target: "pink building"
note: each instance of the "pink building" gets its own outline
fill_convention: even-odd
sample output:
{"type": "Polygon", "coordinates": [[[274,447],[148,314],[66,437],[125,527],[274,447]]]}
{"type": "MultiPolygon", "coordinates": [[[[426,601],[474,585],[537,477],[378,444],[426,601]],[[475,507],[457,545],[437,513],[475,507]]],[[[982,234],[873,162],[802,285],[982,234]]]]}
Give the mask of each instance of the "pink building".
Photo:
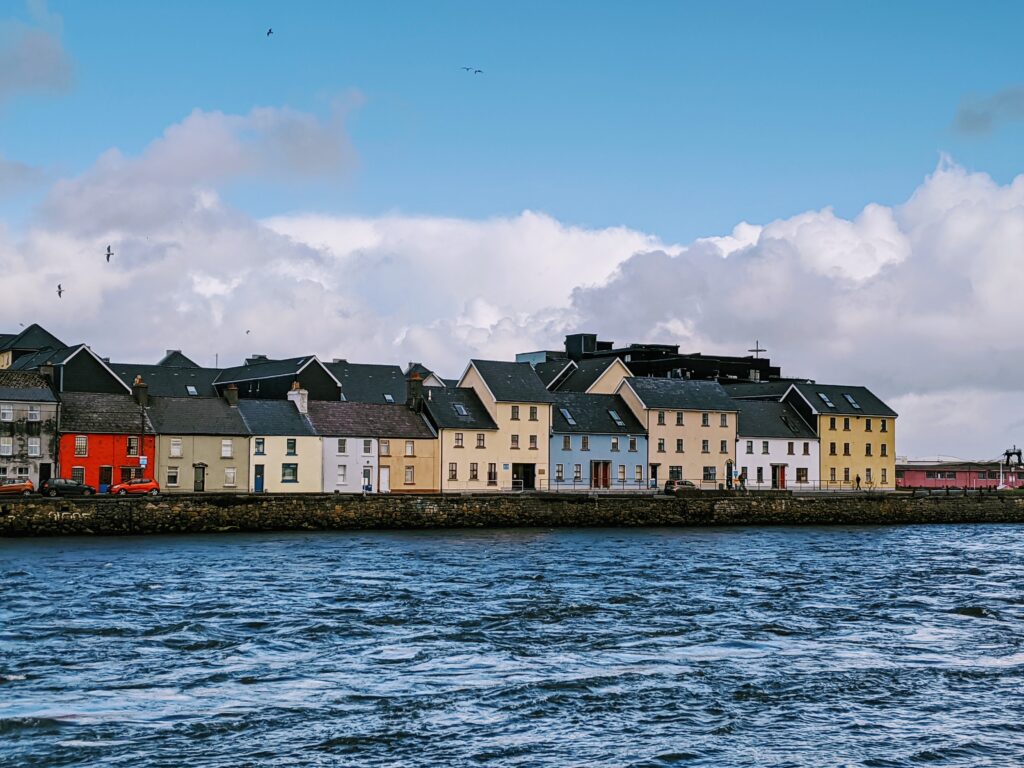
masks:
{"type": "MultiPolygon", "coordinates": [[[[937,462],[912,461],[896,464],[896,488],[915,488],[940,489],[944,488],[971,489],[996,489],[1000,483],[1000,462],[965,462],[941,461],[937,462]]],[[[1013,465],[1007,469],[1004,465],[1002,479],[1003,484],[1010,488],[1024,487],[1024,467],[1013,465]]]]}

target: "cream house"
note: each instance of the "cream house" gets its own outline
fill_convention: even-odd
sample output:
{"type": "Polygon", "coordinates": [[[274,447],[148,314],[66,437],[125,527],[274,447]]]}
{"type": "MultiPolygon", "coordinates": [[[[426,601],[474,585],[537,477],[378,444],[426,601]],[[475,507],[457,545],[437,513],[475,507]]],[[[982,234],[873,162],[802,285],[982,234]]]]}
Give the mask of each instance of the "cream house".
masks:
{"type": "MultiPolygon", "coordinates": [[[[438,468],[437,487],[443,492],[480,492],[501,490],[499,469],[508,452],[503,449],[497,425],[475,391],[471,388],[441,387],[424,388],[423,406],[425,415],[437,433],[436,448],[436,464],[438,468]]],[[[505,469],[506,478],[510,473],[505,469]]]]}
{"type": "Polygon", "coordinates": [[[255,492],[300,493],[305,492],[323,492],[323,469],[321,441],[308,417],[308,393],[301,389],[293,389],[288,394],[288,400],[271,400],[241,399],[238,407],[250,434],[249,453],[249,490],[255,492]]]}

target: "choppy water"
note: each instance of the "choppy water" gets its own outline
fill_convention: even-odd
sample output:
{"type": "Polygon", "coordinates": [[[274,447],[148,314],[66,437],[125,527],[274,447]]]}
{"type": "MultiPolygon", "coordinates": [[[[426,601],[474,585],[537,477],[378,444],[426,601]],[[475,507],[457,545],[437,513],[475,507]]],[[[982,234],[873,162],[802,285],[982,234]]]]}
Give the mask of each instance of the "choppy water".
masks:
{"type": "Polygon", "coordinates": [[[0,763],[8,765],[225,766],[357,765],[632,766],[1022,765],[1024,757],[1024,529],[1004,526],[936,527],[897,528],[381,533],[0,541],[0,763]]]}

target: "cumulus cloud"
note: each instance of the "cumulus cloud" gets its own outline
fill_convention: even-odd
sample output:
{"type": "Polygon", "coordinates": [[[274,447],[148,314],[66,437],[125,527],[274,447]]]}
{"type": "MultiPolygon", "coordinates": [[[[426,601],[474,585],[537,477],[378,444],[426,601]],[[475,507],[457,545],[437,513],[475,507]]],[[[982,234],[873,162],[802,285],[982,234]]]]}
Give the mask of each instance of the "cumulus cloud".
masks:
{"type": "Polygon", "coordinates": [[[0,153],[0,200],[12,197],[41,182],[44,178],[44,173],[38,168],[16,161],[8,160],[0,153]]]}
{"type": "Polygon", "coordinates": [[[960,106],[955,117],[954,126],[959,132],[970,135],[986,134],[995,129],[1000,123],[1024,119],[1024,86],[1011,86],[986,97],[966,99],[960,106]]]}
{"type": "Polygon", "coordinates": [[[73,78],[73,62],[61,43],[62,26],[60,17],[47,11],[45,2],[37,0],[28,4],[33,23],[10,20],[0,22],[0,104],[20,92],[61,92],[70,88],[73,78]]]}

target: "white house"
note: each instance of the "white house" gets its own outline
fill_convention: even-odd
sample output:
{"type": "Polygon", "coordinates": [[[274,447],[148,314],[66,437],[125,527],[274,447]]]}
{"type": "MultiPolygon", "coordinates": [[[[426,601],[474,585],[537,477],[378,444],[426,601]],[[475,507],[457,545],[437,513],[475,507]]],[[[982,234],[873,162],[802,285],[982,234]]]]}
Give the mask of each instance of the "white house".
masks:
{"type": "Polygon", "coordinates": [[[819,441],[814,431],[789,404],[776,401],[736,399],[735,403],[739,410],[737,435],[736,466],[741,476],[745,476],[745,485],[750,490],[783,489],[795,490],[817,488],[819,484],[819,441]]]}

